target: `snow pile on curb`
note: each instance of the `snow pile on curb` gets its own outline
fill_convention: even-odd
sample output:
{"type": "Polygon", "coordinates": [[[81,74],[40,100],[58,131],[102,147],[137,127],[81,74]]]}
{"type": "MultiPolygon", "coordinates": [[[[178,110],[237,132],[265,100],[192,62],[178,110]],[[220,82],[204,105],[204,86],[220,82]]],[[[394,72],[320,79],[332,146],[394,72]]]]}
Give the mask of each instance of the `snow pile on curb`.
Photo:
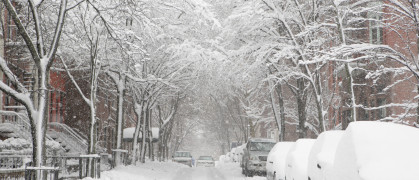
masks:
{"type": "Polygon", "coordinates": [[[356,122],[349,125],[337,148],[333,170],[331,178],[327,179],[338,180],[419,180],[419,175],[418,171],[419,163],[419,156],[415,155],[419,152],[419,130],[416,128],[392,123],[374,122],[356,122]]]}

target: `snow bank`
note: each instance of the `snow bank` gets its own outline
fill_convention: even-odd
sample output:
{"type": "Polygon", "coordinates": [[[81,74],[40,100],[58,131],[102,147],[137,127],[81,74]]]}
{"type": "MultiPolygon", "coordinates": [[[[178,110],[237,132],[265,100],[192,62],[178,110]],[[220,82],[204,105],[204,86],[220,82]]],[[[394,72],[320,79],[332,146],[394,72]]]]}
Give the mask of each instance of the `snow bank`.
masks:
{"type": "Polygon", "coordinates": [[[241,163],[244,152],[245,151],[243,151],[246,146],[246,144],[244,144],[242,145],[237,147],[236,150],[237,157],[237,161],[241,163]]]}
{"type": "Polygon", "coordinates": [[[272,149],[269,153],[267,159],[266,170],[267,168],[267,175],[269,179],[272,179],[274,174],[275,174],[275,180],[282,179],[286,178],[285,177],[286,158],[288,153],[294,142],[278,142],[272,149]]]}
{"type": "Polygon", "coordinates": [[[290,150],[287,156],[286,163],[287,164],[286,169],[286,179],[293,180],[307,180],[307,176],[308,158],[310,151],[315,141],[314,139],[298,139],[293,145],[290,150]]]}
{"type": "Polygon", "coordinates": [[[349,125],[337,148],[333,170],[329,179],[336,180],[419,180],[419,156],[416,155],[419,151],[419,130],[410,126],[381,122],[356,122],[349,125]]]}
{"type": "Polygon", "coordinates": [[[320,134],[317,139],[313,146],[309,155],[308,162],[308,169],[307,173],[311,180],[324,180],[326,176],[330,173],[333,166],[336,149],[340,141],[340,140],[344,133],[344,131],[327,131],[320,134]]]}

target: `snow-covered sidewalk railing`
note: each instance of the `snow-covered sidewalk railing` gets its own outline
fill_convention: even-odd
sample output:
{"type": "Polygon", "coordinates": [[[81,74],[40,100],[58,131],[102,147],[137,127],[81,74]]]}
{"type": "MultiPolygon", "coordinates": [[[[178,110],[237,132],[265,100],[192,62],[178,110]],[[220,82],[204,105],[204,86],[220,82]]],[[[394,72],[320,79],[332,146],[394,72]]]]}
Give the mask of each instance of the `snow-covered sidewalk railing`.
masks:
{"type": "Polygon", "coordinates": [[[32,180],[30,179],[35,179],[35,175],[39,172],[39,174],[46,172],[47,179],[51,179],[58,180],[58,177],[60,168],[58,167],[50,167],[44,166],[38,167],[26,166],[25,169],[25,179],[27,179],[32,180]]]}

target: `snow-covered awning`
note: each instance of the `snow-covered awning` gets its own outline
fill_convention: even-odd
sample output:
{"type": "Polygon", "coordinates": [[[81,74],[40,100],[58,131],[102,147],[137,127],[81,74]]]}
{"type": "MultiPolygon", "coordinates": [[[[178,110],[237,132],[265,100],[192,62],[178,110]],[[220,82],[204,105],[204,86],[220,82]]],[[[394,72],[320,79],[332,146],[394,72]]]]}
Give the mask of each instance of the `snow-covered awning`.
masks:
{"type": "MultiPolygon", "coordinates": [[[[131,127],[129,128],[125,128],[123,131],[123,141],[128,142],[132,142],[135,130],[135,127],[131,127]]],[[[159,128],[153,127],[151,128],[152,134],[152,142],[157,142],[159,139],[159,128]]],[[[138,141],[141,141],[142,139],[142,134],[143,133],[139,132],[138,139],[138,141]]],[[[148,137],[147,139],[146,137],[146,141],[149,141],[148,137]]]]}

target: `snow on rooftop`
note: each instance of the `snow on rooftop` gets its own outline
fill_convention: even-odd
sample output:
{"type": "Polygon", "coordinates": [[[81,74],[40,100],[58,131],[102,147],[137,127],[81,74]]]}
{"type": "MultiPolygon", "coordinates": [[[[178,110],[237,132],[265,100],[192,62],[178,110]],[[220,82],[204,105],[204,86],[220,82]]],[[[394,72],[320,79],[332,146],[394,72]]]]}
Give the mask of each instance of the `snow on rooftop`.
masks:
{"type": "Polygon", "coordinates": [[[335,160],[330,179],[335,180],[412,180],[419,180],[419,156],[416,155],[419,151],[419,129],[404,125],[382,122],[354,122],[349,125],[338,145],[335,157],[335,160]]]}
{"type": "Polygon", "coordinates": [[[293,145],[290,150],[287,156],[286,161],[287,166],[286,167],[286,179],[299,180],[307,180],[307,170],[308,158],[311,148],[313,145],[315,141],[315,139],[298,139],[293,145]]]}
{"type": "Polygon", "coordinates": [[[313,146],[309,155],[308,164],[308,176],[313,180],[323,180],[326,174],[330,173],[331,169],[333,165],[336,149],[340,140],[344,133],[344,131],[337,130],[335,131],[327,131],[320,134],[317,139],[313,146]]]}

